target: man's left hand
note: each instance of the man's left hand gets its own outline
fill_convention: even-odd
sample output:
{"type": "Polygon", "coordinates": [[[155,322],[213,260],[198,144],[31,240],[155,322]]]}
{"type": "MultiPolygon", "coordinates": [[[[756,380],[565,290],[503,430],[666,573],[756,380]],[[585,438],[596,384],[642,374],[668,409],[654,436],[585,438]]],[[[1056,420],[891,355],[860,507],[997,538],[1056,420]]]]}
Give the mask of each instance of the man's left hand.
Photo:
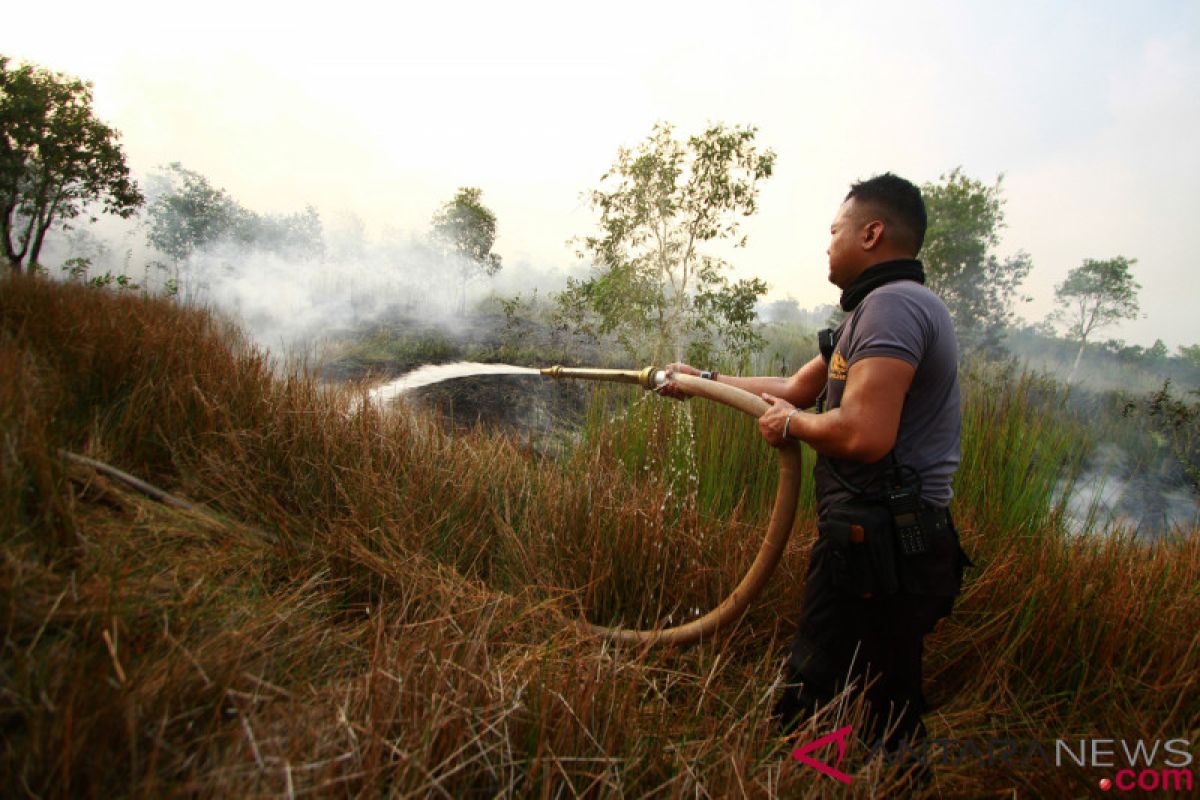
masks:
{"type": "Polygon", "coordinates": [[[788,415],[795,410],[795,406],[787,401],[765,392],[761,396],[771,406],[758,420],[760,432],[767,443],[773,447],[782,447],[788,439],[784,435],[785,425],[788,415]]]}
{"type": "Polygon", "coordinates": [[[673,379],[676,374],[695,376],[700,376],[701,372],[694,367],[680,362],[676,362],[666,365],[665,370],[666,380],[653,390],[660,395],[678,400],[688,400],[691,396],[683,391],[673,379]]]}

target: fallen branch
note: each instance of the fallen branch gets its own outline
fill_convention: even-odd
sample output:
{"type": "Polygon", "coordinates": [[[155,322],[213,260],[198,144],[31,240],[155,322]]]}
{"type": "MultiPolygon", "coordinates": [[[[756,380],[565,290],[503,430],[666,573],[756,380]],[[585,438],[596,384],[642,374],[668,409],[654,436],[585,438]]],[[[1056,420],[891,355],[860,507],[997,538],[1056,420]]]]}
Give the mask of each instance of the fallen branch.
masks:
{"type": "MultiPolygon", "coordinates": [[[[166,505],[201,516],[224,527],[227,523],[202,507],[185,500],[106,463],[59,448],[58,453],[67,460],[86,467],[123,483],[148,497],[166,505]]],[[[240,527],[252,533],[267,542],[274,544],[278,542],[278,538],[274,535],[256,528],[242,525],[240,527]]]]}

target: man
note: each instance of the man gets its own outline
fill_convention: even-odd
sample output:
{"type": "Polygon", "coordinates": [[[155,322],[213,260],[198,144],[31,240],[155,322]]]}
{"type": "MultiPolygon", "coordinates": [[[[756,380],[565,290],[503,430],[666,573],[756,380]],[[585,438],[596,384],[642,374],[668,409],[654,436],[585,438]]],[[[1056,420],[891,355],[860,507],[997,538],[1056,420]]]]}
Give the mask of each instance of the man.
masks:
{"type": "MultiPolygon", "coordinates": [[[[819,454],[814,474],[820,530],[812,551],[800,623],[788,661],[789,679],[774,713],[787,731],[800,719],[830,701],[851,680],[864,687],[872,715],[868,736],[894,747],[903,739],[923,735],[921,677],[922,638],[950,611],[966,561],[948,513],[952,478],[959,461],[960,399],[957,377],[957,344],[950,316],[943,302],[923,285],[923,268],[917,259],[928,220],[918,187],[890,173],[853,185],[833,220],[829,249],[829,280],[842,289],[841,306],[849,314],[835,333],[823,332],[822,353],[789,378],[735,377],[701,372],[685,364],[672,364],[668,371],[708,377],[760,394],[771,406],[759,421],[760,433],[774,447],[793,439],[806,442],[819,454]],[[821,413],[803,412],[821,400],[821,413]]],[[[681,398],[679,387],[669,381],[660,392],[681,398]]]]}

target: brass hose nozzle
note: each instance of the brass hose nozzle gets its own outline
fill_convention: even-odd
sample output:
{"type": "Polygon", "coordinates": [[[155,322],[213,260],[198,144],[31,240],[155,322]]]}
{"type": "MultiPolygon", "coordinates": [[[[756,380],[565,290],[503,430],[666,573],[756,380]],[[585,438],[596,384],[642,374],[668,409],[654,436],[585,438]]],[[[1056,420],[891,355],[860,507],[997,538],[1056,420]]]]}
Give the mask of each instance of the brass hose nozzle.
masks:
{"type": "Polygon", "coordinates": [[[638,385],[647,390],[651,390],[657,387],[665,378],[664,373],[655,366],[648,366],[640,370],[595,369],[591,368],[567,368],[557,365],[547,368],[541,369],[539,374],[556,379],[572,378],[586,380],[625,383],[638,385]]]}

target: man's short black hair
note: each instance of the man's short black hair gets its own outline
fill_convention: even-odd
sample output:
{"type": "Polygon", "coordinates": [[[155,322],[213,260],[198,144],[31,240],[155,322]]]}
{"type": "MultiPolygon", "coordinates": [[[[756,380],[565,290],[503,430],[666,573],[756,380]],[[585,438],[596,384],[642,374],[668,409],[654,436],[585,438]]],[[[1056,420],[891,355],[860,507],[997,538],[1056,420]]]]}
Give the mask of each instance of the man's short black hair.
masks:
{"type": "Polygon", "coordinates": [[[911,244],[914,257],[922,247],[927,225],[927,214],[920,190],[915,184],[889,172],[852,184],[845,200],[855,199],[859,202],[873,206],[900,241],[911,244]]]}

